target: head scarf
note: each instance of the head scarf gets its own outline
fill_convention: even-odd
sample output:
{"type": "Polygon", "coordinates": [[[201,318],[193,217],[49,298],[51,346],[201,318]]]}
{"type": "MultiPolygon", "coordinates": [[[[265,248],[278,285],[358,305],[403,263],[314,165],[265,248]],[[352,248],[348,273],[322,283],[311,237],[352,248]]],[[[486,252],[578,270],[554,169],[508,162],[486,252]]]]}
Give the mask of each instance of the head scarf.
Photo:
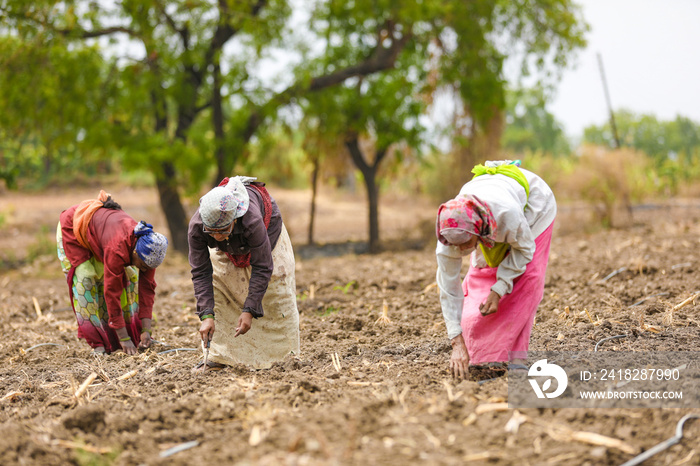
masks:
{"type": "Polygon", "coordinates": [[[247,211],[249,206],[249,194],[244,186],[257,179],[251,177],[237,176],[229,178],[226,184],[214,188],[206,194],[200,200],[200,206],[199,210],[204,226],[208,228],[219,229],[227,227],[234,219],[242,217],[247,211]]]}
{"type": "Polygon", "coordinates": [[[167,252],[168,240],[164,235],[153,231],[152,225],[141,220],[134,228],[134,233],[137,239],[135,249],[137,254],[149,268],[156,269],[163,261],[167,252]]]}
{"type": "Polygon", "coordinates": [[[98,209],[103,207],[105,202],[112,196],[101,189],[97,199],[91,199],[82,201],[75,209],[73,217],[73,232],[78,242],[82,247],[91,251],[92,252],[87,239],[89,224],[93,216],[98,209]]]}
{"type": "Polygon", "coordinates": [[[456,245],[464,243],[473,235],[478,236],[483,244],[490,248],[495,244],[496,222],[488,206],[472,195],[462,195],[443,204],[439,207],[436,225],[436,234],[439,241],[446,245],[456,245]]]}

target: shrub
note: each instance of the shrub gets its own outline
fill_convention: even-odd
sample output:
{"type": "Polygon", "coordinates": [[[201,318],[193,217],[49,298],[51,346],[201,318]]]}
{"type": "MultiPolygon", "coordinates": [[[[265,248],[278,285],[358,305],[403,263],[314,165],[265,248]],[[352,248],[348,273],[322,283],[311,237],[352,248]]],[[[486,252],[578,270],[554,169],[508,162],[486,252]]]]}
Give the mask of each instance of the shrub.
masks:
{"type": "Polygon", "coordinates": [[[648,158],[643,154],[632,149],[626,148],[615,150],[611,150],[598,146],[583,146],[574,169],[561,180],[560,187],[567,197],[574,199],[582,199],[590,204],[603,227],[612,227],[616,212],[622,209],[630,215],[633,202],[637,202],[654,193],[652,178],[653,174],[648,158]]]}

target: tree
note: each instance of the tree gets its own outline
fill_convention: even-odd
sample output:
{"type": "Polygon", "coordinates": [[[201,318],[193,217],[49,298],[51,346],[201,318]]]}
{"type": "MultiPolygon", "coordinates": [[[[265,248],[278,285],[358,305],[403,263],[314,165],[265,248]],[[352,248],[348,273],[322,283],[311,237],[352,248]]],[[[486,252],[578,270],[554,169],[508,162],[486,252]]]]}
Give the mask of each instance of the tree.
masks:
{"type": "Polygon", "coordinates": [[[381,164],[389,155],[400,155],[397,146],[401,143],[418,149],[423,129],[418,120],[421,113],[421,102],[412,98],[413,87],[403,74],[397,71],[378,77],[368,78],[369,83],[366,87],[362,81],[353,89],[347,89],[347,100],[340,105],[348,119],[344,124],[344,141],[353,162],[360,171],[366,188],[368,202],[369,236],[369,252],[376,254],[380,249],[379,211],[379,188],[378,177],[381,164]],[[364,138],[366,144],[360,144],[364,138]]]}
{"type": "MultiPolygon", "coordinates": [[[[420,147],[423,128],[419,121],[424,103],[414,98],[415,83],[406,78],[409,74],[400,69],[357,80],[354,84],[349,83],[336,89],[324,91],[308,98],[303,110],[307,119],[322,121],[323,141],[329,141],[334,137],[343,143],[354,165],[361,173],[367,194],[368,214],[368,239],[369,251],[374,253],[380,251],[379,204],[379,174],[383,163],[402,154],[398,149],[400,144],[416,148],[420,147]]],[[[318,132],[311,132],[307,137],[318,138],[318,132]]],[[[325,142],[324,147],[330,147],[329,143],[325,142]]]]}
{"type": "MultiPolygon", "coordinates": [[[[420,119],[433,94],[441,88],[452,88],[459,101],[459,113],[466,129],[464,135],[473,149],[480,138],[487,144],[499,140],[500,111],[504,106],[504,80],[502,67],[506,52],[499,47],[499,42],[511,43],[513,50],[520,47],[523,55],[523,70],[529,69],[529,59],[537,59],[536,67],[544,69],[549,56],[555,69],[565,65],[568,54],[582,45],[586,26],[577,15],[579,9],[568,0],[465,2],[461,0],[426,0],[421,2],[361,1],[350,2],[332,1],[319,3],[312,16],[313,30],[324,40],[325,52],[319,60],[308,60],[308,73],[318,73],[369,54],[372,46],[387,39],[373,34],[381,24],[387,35],[406,42],[395,62],[395,68],[336,89],[322,101],[313,100],[304,110],[335,120],[334,129],[345,141],[352,159],[362,174],[368,194],[370,250],[376,250],[379,242],[378,215],[378,175],[380,165],[390,152],[392,144],[404,142],[417,151],[424,142],[420,137],[423,130],[420,119]]],[[[467,162],[461,170],[452,170],[463,184],[467,162]]]]}
{"type": "Polygon", "coordinates": [[[109,98],[113,90],[109,82],[104,80],[106,71],[102,57],[95,48],[87,47],[69,50],[61,44],[44,44],[40,37],[25,42],[17,37],[0,37],[0,87],[3,91],[0,95],[0,131],[2,143],[0,150],[0,176],[12,187],[20,176],[31,177],[33,182],[47,179],[63,167],[84,170],[91,168],[91,161],[76,157],[79,149],[105,136],[107,119],[99,110],[109,98]],[[95,130],[90,135],[84,134],[84,128],[89,125],[95,130]]]}
{"type": "MultiPolygon", "coordinates": [[[[314,111],[306,110],[299,126],[303,138],[302,147],[307,159],[311,164],[312,170],[310,182],[311,186],[310,215],[307,233],[307,244],[311,245],[315,244],[314,228],[316,213],[316,202],[323,161],[334,157],[339,158],[338,154],[342,152],[342,142],[333,131],[329,128],[328,119],[318,107],[314,106],[314,111]]],[[[313,99],[315,103],[320,99],[313,99]]]]}
{"type": "Polygon", "coordinates": [[[47,43],[66,40],[69,44],[91,42],[98,38],[126,38],[133,47],[123,52],[109,51],[114,55],[113,64],[120,92],[109,104],[114,120],[112,143],[125,153],[125,161],[128,165],[146,167],[154,173],[162,208],[167,220],[174,249],[187,252],[186,224],[188,220],[181,199],[180,186],[201,183],[208,174],[210,165],[216,165],[218,176],[230,173],[249,142],[267,119],[273,116],[278,109],[304,94],[337,85],[352,77],[369,75],[393,67],[396,57],[406,44],[406,38],[384,23],[377,23],[374,35],[383,38],[353,60],[341,63],[319,75],[299,74],[295,81],[278,91],[263,88],[257,78],[248,71],[274,47],[285,47],[286,24],[291,12],[291,6],[285,0],[197,1],[128,0],[107,6],[86,0],[55,4],[49,1],[3,0],[0,10],[8,30],[26,39],[41,37],[47,43]],[[195,137],[192,133],[202,119],[208,120],[214,136],[213,141],[205,137],[195,137]],[[236,47],[236,53],[226,53],[226,44],[236,47]],[[134,47],[138,56],[134,60],[131,56],[134,47]],[[228,71],[221,72],[225,62],[228,71]]]}
{"type": "Polygon", "coordinates": [[[561,125],[552,114],[547,110],[545,94],[541,89],[536,88],[532,89],[517,89],[508,93],[506,113],[506,124],[502,139],[502,147],[517,153],[532,152],[542,152],[554,155],[566,155],[570,154],[570,148],[561,125]]]}
{"type": "Polygon", "coordinates": [[[489,2],[450,2],[451,14],[443,16],[437,37],[435,54],[436,88],[447,90],[454,99],[452,125],[453,153],[457,154],[456,160],[443,165],[461,167],[455,177],[455,170],[445,172],[445,186],[455,184],[448,189],[453,191],[461,185],[475,162],[494,155],[503,129],[503,112],[506,101],[505,95],[506,83],[503,68],[505,59],[520,63],[520,76],[527,77],[536,72],[538,86],[550,88],[575,51],[585,45],[584,35],[589,28],[581,16],[580,8],[570,0],[504,1],[489,2]]]}
{"type": "MultiPolygon", "coordinates": [[[[673,120],[667,121],[660,121],[656,116],[648,114],[638,115],[628,110],[615,111],[616,124],[619,130],[621,145],[633,148],[644,153],[653,159],[659,167],[669,159],[675,160],[680,159],[689,164],[695,162],[695,156],[700,149],[700,125],[686,117],[678,116],[673,120]]],[[[612,138],[609,123],[598,126],[592,125],[584,129],[584,142],[607,146],[611,145],[612,138]]]]}
{"type": "MultiPolygon", "coordinates": [[[[68,50],[97,46],[108,61],[109,73],[100,76],[96,89],[111,83],[110,92],[95,111],[110,123],[97,132],[91,121],[82,122],[78,132],[90,140],[99,140],[113,154],[119,154],[125,166],[146,168],[153,172],[174,249],[185,252],[187,218],[182,201],[182,191],[196,192],[202,183],[232,172],[237,163],[246,156],[248,144],[277,114],[278,110],[311,94],[345,83],[348,79],[363,78],[395,70],[419,92],[406,98],[418,101],[442,85],[456,89],[472,139],[504,107],[502,62],[509,48],[522,51],[524,67],[532,57],[541,68],[549,57],[556,68],[564,65],[570,52],[583,44],[584,27],[571,0],[493,0],[474,2],[459,0],[425,0],[421,2],[396,2],[392,0],[318,0],[308,14],[308,28],[290,25],[292,4],[284,0],[174,0],[128,0],[107,4],[90,0],[54,1],[0,0],[0,14],[6,35],[68,50]],[[276,49],[299,54],[302,58],[268,88],[255,68],[276,49]]],[[[376,138],[378,154],[389,150],[378,127],[348,125],[359,137],[363,134],[376,138]]],[[[369,162],[369,177],[376,176],[376,168],[369,162]]],[[[306,8],[306,3],[294,3],[294,8],[306,8]]],[[[360,114],[360,121],[377,125],[360,114]]],[[[386,139],[397,141],[390,133],[386,139]]]]}
{"type": "Polygon", "coordinates": [[[674,121],[668,123],[668,134],[667,139],[669,144],[673,149],[679,155],[679,159],[688,164],[697,163],[700,156],[700,125],[689,118],[678,115],[674,121]]]}

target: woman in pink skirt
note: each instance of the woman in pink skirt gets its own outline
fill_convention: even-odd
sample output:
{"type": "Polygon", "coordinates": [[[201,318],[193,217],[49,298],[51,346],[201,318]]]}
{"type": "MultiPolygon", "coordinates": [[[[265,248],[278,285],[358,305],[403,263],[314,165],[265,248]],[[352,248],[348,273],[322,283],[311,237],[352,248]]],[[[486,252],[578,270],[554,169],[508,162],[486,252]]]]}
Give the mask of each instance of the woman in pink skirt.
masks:
{"type": "Polygon", "coordinates": [[[503,161],[490,162],[473,168],[474,178],[463,186],[457,197],[440,206],[437,218],[437,283],[439,287],[441,306],[452,348],[450,370],[455,377],[467,378],[470,366],[512,362],[511,368],[525,361],[536,310],[543,296],[546,270],[557,203],[549,186],[535,174],[519,167],[519,162],[503,161]],[[462,282],[461,276],[462,256],[471,255],[469,271],[462,282]]]}

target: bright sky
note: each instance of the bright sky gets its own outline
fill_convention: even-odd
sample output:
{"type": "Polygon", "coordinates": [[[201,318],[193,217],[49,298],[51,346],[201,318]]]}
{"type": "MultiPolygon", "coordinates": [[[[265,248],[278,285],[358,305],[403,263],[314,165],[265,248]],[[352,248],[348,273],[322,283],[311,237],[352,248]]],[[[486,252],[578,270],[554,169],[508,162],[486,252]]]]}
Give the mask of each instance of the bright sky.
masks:
{"type": "Polygon", "coordinates": [[[613,110],[628,109],[636,113],[652,114],[663,121],[673,119],[678,115],[686,116],[700,124],[700,0],[576,0],[583,8],[583,14],[591,28],[588,34],[588,47],[577,56],[578,67],[564,72],[554,101],[549,109],[564,126],[567,134],[574,137],[581,136],[585,127],[593,124],[600,125],[607,121],[608,113],[597,56],[601,54],[613,110]]]}

